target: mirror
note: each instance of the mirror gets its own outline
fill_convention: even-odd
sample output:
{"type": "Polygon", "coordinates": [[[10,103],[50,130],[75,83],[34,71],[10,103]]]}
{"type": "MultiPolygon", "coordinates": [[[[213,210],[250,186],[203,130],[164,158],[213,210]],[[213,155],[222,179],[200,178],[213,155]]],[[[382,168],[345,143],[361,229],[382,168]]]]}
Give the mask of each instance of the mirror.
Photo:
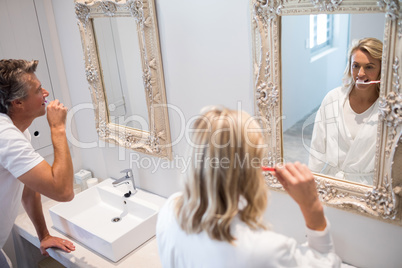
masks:
{"type": "MultiPolygon", "coordinates": [[[[375,152],[377,139],[378,108],[374,109],[375,104],[358,116],[351,118],[355,113],[349,110],[342,111],[342,118],[349,116],[351,122],[342,127],[344,120],[337,119],[338,131],[323,136],[323,131],[317,130],[324,127],[321,121],[315,123],[318,109],[322,103],[325,96],[332,90],[341,86],[345,69],[348,59],[348,53],[353,41],[368,37],[373,37],[383,42],[385,19],[384,13],[375,13],[371,14],[318,14],[294,16],[281,16],[282,33],[281,37],[282,89],[282,108],[283,152],[284,160],[292,162],[299,161],[308,165],[313,172],[346,180],[368,185],[373,185],[375,152]],[[340,149],[324,152],[322,141],[332,138],[338,141],[335,148],[350,147],[348,151],[340,149]],[[362,130],[349,131],[348,127],[352,127],[356,117],[367,123],[359,125],[362,130]],[[317,123],[316,132],[312,145],[312,136],[315,125],[317,123]],[[353,147],[348,144],[353,141],[353,147]]],[[[343,107],[349,103],[345,101],[343,107]]]]}
{"type": "MultiPolygon", "coordinates": [[[[384,42],[381,64],[381,81],[378,104],[372,115],[378,122],[373,126],[376,136],[371,144],[374,152],[372,158],[374,165],[372,179],[365,183],[344,177],[340,178],[333,175],[318,172],[314,173],[321,200],[328,205],[341,209],[355,212],[378,219],[402,225],[399,202],[402,190],[402,177],[392,177],[392,165],[396,148],[402,132],[402,96],[399,90],[401,43],[402,32],[399,1],[366,1],[362,4],[358,1],[304,0],[271,1],[267,0],[251,0],[253,53],[254,67],[254,86],[256,114],[265,130],[265,138],[269,148],[267,164],[271,166],[281,162],[299,160],[308,164],[315,117],[315,113],[327,92],[341,85],[346,62],[348,48],[352,39],[366,37],[376,37],[384,42]],[[316,51],[305,51],[312,46],[324,43],[315,38],[309,39],[309,26],[311,15],[324,15],[315,17],[316,21],[332,16],[332,32],[339,35],[328,51],[322,51],[319,45],[316,51]],[[317,69],[316,63],[324,59],[323,65],[317,69]],[[295,25],[304,25],[304,29],[295,30],[295,25]]],[[[265,176],[268,186],[272,189],[284,191],[278,180],[267,172],[265,176]]],[[[316,24],[317,28],[329,24],[321,23],[316,24]]]]}
{"type": "Polygon", "coordinates": [[[75,0],[76,13],[81,36],[84,54],[87,80],[89,84],[95,111],[96,127],[100,139],[127,148],[155,156],[171,159],[171,141],[161,55],[160,52],[159,37],[154,0],[133,1],[127,0],[104,1],[98,0],[75,0]]]}
{"type": "Polygon", "coordinates": [[[124,125],[133,128],[146,131],[149,131],[149,125],[147,104],[143,84],[141,58],[137,29],[135,19],[131,17],[113,17],[109,18],[97,18],[93,19],[94,30],[102,75],[107,105],[109,113],[109,121],[118,124],[118,119],[123,118],[124,125]]]}

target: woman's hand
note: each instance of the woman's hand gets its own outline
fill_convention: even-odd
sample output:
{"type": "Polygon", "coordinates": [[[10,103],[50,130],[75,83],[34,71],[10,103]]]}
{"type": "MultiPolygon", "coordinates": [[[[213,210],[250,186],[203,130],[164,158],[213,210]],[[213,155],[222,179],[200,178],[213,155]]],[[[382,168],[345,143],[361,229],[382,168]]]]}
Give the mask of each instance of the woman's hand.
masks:
{"type": "Polygon", "coordinates": [[[274,174],[278,179],[288,193],[295,201],[299,206],[304,216],[307,227],[313,230],[324,230],[326,227],[326,221],[325,219],[322,205],[319,199],[313,174],[311,172],[306,165],[296,162],[295,164],[288,163],[283,166],[276,166],[276,170],[274,174]]]}
{"type": "Polygon", "coordinates": [[[40,248],[41,254],[45,256],[49,256],[48,251],[47,253],[46,249],[53,247],[59,248],[69,253],[75,250],[75,247],[71,241],[49,235],[48,235],[40,241],[40,248]]]}

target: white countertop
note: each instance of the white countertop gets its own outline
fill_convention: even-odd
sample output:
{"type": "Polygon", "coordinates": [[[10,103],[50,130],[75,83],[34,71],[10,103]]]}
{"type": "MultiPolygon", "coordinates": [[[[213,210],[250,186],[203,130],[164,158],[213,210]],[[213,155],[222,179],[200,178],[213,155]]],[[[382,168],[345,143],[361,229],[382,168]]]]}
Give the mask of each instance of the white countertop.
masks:
{"type": "MultiPolygon", "coordinates": [[[[48,200],[42,203],[45,220],[49,231],[52,236],[55,236],[70,240],[74,243],[76,249],[70,253],[67,253],[59,249],[47,249],[50,256],[62,264],[67,267],[92,267],[96,268],[101,267],[138,267],[157,268],[162,267],[159,258],[157,244],[155,236],[117,262],[115,263],[95,252],[85,246],[61,233],[53,227],[53,223],[49,212],[49,208],[59,203],[58,201],[48,200]]],[[[17,218],[15,222],[15,231],[21,236],[27,240],[35,246],[39,248],[40,244],[34,227],[31,221],[26,213],[22,213],[17,218]]]]}

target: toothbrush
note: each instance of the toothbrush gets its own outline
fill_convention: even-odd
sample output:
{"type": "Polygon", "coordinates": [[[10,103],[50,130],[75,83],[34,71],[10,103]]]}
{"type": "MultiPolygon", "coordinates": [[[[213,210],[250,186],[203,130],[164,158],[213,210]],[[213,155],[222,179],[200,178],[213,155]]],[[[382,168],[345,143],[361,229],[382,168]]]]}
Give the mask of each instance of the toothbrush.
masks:
{"type": "Polygon", "coordinates": [[[272,167],[262,166],[262,170],[264,171],[268,171],[272,172],[276,170],[274,167],[272,167]]]}
{"type": "Polygon", "coordinates": [[[381,83],[381,81],[380,80],[376,80],[374,81],[364,82],[356,81],[357,84],[374,84],[381,83]]]}

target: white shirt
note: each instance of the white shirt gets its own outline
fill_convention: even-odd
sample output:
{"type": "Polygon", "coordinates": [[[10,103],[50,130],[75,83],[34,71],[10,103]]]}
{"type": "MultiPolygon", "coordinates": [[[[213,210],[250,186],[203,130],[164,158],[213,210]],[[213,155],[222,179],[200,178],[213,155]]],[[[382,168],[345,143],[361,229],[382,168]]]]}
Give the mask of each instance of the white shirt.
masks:
{"type": "Polygon", "coordinates": [[[325,97],[316,115],[312,137],[309,162],[308,166],[312,171],[347,180],[372,185],[373,183],[376,146],[378,120],[379,99],[374,103],[370,113],[358,130],[354,138],[347,126],[344,110],[345,103],[348,98],[351,88],[338,87],[328,93],[325,97]]]}
{"type": "Polygon", "coordinates": [[[159,253],[163,267],[174,267],[178,268],[203,267],[207,268],[220,267],[273,267],[277,268],[282,267],[340,267],[341,261],[338,256],[334,253],[334,247],[329,231],[329,226],[322,232],[307,230],[308,243],[300,245],[293,239],[268,230],[252,230],[243,222],[237,216],[231,224],[231,233],[236,239],[233,245],[224,241],[212,240],[205,231],[198,234],[186,234],[180,227],[176,219],[174,212],[175,199],[182,193],[178,193],[171,196],[158,214],[158,218],[156,235],[159,253]]]}
{"type": "Polygon", "coordinates": [[[3,247],[10,233],[21,203],[22,192],[24,184],[16,179],[37,165],[44,160],[33,148],[30,142],[31,137],[27,129],[23,134],[12,122],[12,121],[7,115],[0,113],[0,248],[3,247]]]}
{"type": "Polygon", "coordinates": [[[375,105],[375,103],[370,106],[367,110],[361,113],[357,113],[351,108],[349,98],[346,98],[345,104],[344,105],[344,109],[343,109],[346,126],[349,131],[353,140],[356,136],[359,130],[365,123],[369,118],[375,105]]]}

